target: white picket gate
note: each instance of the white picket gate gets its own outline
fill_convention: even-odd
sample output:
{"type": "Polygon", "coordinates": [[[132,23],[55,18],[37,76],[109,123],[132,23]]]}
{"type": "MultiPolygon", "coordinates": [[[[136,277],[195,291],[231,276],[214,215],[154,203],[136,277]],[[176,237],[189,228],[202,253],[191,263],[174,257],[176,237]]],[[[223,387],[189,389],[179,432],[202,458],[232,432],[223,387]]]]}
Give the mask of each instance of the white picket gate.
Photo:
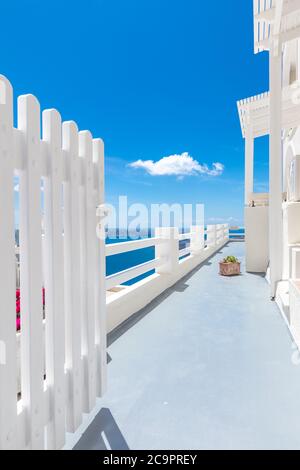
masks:
{"type": "Polygon", "coordinates": [[[79,132],[74,122],[62,122],[57,110],[47,110],[42,113],[42,138],[40,108],[35,96],[27,95],[18,98],[18,128],[13,128],[13,90],[8,80],[0,75],[0,283],[1,287],[0,306],[0,449],[28,448],[37,449],[58,449],[64,446],[66,432],[75,432],[82,422],[82,413],[90,412],[106,387],[105,254],[105,242],[96,239],[96,207],[104,203],[104,146],[100,139],[93,140],[89,131],[79,132]],[[14,175],[19,176],[20,188],[20,278],[21,300],[21,397],[17,386],[16,288],[14,198],[14,175]],[[42,232],[41,180],[44,188],[44,237],[42,232]],[[45,292],[45,319],[42,303],[43,273],[45,292]]]}

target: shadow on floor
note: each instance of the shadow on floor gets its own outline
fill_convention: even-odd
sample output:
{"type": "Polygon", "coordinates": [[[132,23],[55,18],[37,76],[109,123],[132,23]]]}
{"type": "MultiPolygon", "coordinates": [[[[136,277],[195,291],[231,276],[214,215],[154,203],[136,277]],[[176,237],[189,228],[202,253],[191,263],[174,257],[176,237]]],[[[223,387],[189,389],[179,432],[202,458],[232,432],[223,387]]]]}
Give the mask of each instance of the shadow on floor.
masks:
{"type": "Polygon", "coordinates": [[[107,353],[107,364],[109,364],[112,360],[111,355],[110,357],[109,353],[107,353]]]}
{"type": "Polygon", "coordinates": [[[97,415],[73,449],[74,450],[130,450],[122,434],[109,409],[103,408],[97,415]]]}
{"type": "Polygon", "coordinates": [[[266,277],[266,274],[265,273],[257,272],[247,272],[247,275],[250,276],[264,278],[266,277]]]}
{"type": "Polygon", "coordinates": [[[154,299],[151,303],[138,312],[133,315],[114,330],[108,335],[107,342],[108,347],[120,338],[124,334],[136,324],[142,320],[146,316],[155,308],[158,306],[171,295],[175,292],[183,293],[187,290],[189,286],[187,283],[189,279],[193,277],[195,273],[199,271],[202,267],[212,265],[211,261],[215,256],[223,253],[223,249],[231,242],[229,242],[195,268],[195,269],[178,281],[175,285],[168,289],[164,292],[158,297],[154,299]]]}

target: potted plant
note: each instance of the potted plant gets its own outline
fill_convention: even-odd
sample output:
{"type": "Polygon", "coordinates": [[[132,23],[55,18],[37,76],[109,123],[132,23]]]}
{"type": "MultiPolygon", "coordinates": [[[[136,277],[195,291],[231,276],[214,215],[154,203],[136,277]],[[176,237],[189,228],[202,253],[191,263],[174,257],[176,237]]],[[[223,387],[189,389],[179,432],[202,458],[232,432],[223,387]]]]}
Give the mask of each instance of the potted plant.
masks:
{"type": "Polygon", "coordinates": [[[225,276],[233,276],[240,275],[241,273],[240,267],[240,263],[236,257],[234,256],[229,256],[223,260],[220,264],[220,275],[225,276]]]}

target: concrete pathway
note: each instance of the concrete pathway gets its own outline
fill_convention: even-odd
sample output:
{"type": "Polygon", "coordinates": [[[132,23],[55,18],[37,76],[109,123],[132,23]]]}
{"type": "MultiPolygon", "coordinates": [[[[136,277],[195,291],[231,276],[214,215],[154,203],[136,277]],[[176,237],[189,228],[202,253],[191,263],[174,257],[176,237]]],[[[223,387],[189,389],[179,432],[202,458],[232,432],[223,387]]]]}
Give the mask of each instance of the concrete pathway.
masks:
{"type": "Polygon", "coordinates": [[[74,448],[81,449],[188,449],[300,449],[300,365],[294,365],[299,356],[293,348],[292,340],[276,305],[269,300],[268,284],[261,276],[247,274],[234,278],[223,278],[218,275],[218,260],[230,254],[237,255],[244,265],[244,243],[231,243],[192,274],[167,292],[110,337],[109,356],[109,390],[105,398],[98,403],[98,415],[74,448]]]}

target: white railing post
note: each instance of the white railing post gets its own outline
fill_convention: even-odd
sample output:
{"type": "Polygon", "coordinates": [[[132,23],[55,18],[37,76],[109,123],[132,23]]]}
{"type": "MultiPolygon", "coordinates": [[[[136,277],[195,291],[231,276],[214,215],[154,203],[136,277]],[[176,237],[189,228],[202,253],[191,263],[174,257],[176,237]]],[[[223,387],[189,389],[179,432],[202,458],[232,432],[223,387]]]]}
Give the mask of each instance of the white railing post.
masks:
{"type": "Polygon", "coordinates": [[[226,224],[224,226],[224,240],[228,241],[229,239],[229,226],[230,225],[226,224]]]}
{"type": "Polygon", "coordinates": [[[215,247],[217,246],[218,236],[218,227],[219,226],[215,225],[213,227],[213,246],[215,247]]]}
{"type": "Polygon", "coordinates": [[[199,225],[201,226],[191,226],[191,237],[190,244],[191,254],[197,254],[203,250],[205,245],[204,232],[204,225],[199,225]]]}
{"type": "Polygon", "coordinates": [[[216,225],[216,232],[215,243],[216,247],[220,242],[221,240],[221,236],[223,236],[223,226],[221,225],[216,225]],[[222,234],[221,232],[222,229],[222,234]]]}
{"type": "Polygon", "coordinates": [[[155,247],[155,258],[159,258],[164,261],[161,266],[156,269],[157,274],[171,274],[175,273],[178,269],[179,261],[179,235],[178,228],[164,227],[160,228],[155,228],[155,238],[161,238],[163,241],[155,247]]]}
{"type": "Polygon", "coordinates": [[[224,242],[225,236],[224,227],[226,226],[223,224],[217,226],[217,245],[224,242]]]}
{"type": "Polygon", "coordinates": [[[208,247],[212,247],[216,246],[216,236],[217,234],[216,229],[216,225],[208,225],[207,228],[207,245],[208,247]]]}
{"type": "Polygon", "coordinates": [[[211,232],[212,227],[211,225],[207,225],[206,230],[206,246],[209,248],[211,245],[211,235],[212,237],[211,232]]]}
{"type": "Polygon", "coordinates": [[[224,223],[222,226],[222,242],[224,242],[226,238],[226,226],[224,223]]]}

